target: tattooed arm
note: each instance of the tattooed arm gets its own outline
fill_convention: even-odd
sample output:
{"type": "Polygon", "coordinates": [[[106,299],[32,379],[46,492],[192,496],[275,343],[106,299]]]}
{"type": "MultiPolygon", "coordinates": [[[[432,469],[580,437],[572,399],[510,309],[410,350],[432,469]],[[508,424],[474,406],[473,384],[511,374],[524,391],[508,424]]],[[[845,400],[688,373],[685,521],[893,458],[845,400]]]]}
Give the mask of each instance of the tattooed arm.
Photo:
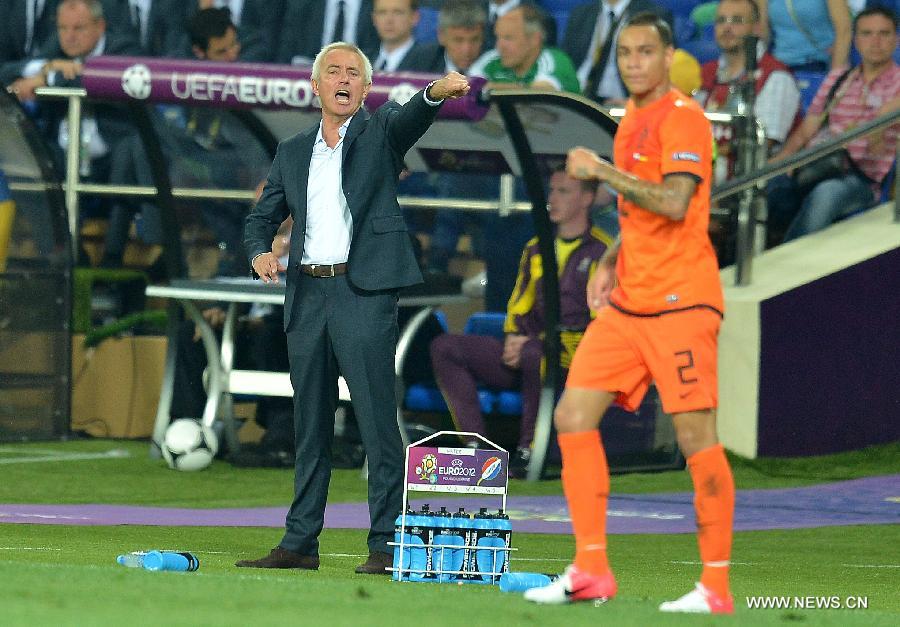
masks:
{"type": "Polygon", "coordinates": [[[605,182],[622,194],[629,201],[647,210],[677,221],[682,220],[687,212],[690,200],[698,183],[692,176],[685,174],[672,174],[665,177],[662,183],[647,182],[621,170],[588,149],[579,147],[569,150],[567,164],[569,176],[580,179],[597,179],[605,182]]]}

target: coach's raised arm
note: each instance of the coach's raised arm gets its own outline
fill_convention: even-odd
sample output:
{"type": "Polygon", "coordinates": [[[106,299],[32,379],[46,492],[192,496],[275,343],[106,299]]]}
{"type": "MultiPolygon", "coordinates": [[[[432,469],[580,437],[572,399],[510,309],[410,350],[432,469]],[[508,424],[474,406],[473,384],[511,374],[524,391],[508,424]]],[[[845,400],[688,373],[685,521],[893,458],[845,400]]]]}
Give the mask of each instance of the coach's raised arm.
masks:
{"type": "Polygon", "coordinates": [[[295,456],[295,496],[286,519],[286,532],[276,548],[262,559],[237,561],[238,567],[318,569],[318,548],[331,470],[330,452],[337,398],[338,371],[347,382],[368,458],[370,529],[368,539],[369,559],[355,570],[364,574],[388,574],[392,559],[387,542],[393,538],[393,521],[401,511],[403,467],[402,441],[396,418],[394,359],[397,337],[397,290],[423,281],[397,199],[397,184],[405,154],[432,124],[443,100],[465,95],[470,90],[466,78],[455,72],[431,83],[402,106],[390,101],[371,114],[361,107],[373,83],[371,62],[355,45],[339,42],[324,47],[313,63],[311,87],[322,103],[322,121],[280,143],[260,199],[246,220],[245,244],[254,273],[265,282],[277,282],[277,273],[286,270],[285,326],[294,396],[295,456]],[[290,214],[293,218],[289,259],[285,269],[270,248],[277,228],[290,214]]]}

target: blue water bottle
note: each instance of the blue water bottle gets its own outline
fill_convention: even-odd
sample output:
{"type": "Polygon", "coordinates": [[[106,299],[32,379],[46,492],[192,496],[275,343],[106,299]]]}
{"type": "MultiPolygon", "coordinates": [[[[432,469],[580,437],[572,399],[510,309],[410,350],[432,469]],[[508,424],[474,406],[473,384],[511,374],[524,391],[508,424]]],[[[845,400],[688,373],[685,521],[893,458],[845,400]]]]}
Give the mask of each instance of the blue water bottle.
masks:
{"type": "Polygon", "coordinates": [[[469,580],[469,576],[465,573],[470,569],[470,555],[474,552],[469,548],[473,543],[473,524],[470,515],[466,512],[464,507],[460,507],[457,513],[453,513],[453,519],[456,527],[462,540],[462,548],[456,550],[452,559],[454,564],[459,566],[453,570],[461,571],[462,574],[455,575],[451,580],[461,582],[469,580]]]}
{"type": "Polygon", "coordinates": [[[143,551],[137,551],[120,555],[116,558],[117,563],[123,566],[131,568],[143,568],[143,558],[147,553],[143,551]]]}
{"type": "Polygon", "coordinates": [[[462,553],[460,549],[464,544],[464,539],[457,524],[457,519],[452,517],[445,507],[441,507],[440,511],[436,514],[436,518],[439,522],[434,537],[434,553],[433,564],[439,582],[448,582],[454,580],[457,575],[457,571],[461,571],[462,561],[462,553]],[[457,565],[457,555],[460,559],[457,565]]]}
{"type": "Polygon", "coordinates": [[[429,517],[422,513],[428,514],[428,504],[419,512],[414,512],[411,516],[407,515],[407,531],[409,535],[408,541],[410,546],[409,559],[409,581],[424,581],[428,567],[427,561],[428,557],[425,546],[429,541],[429,517]]]}
{"type": "Polygon", "coordinates": [[[475,514],[473,523],[475,539],[474,562],[473,571],[477,573],[473,580],[478,583],[494,583],[493,575],[495,558],[497,551],[492,549],[501,547],[503,542],[497,524],[496,518],[487,512],[487,508],[480,508],[479,512],[475,514]]]}
{"type": "Polygon", "coordinates": [[[395,528],[394,541],[398,546],[394,546],[392,579],[397,580],[401,580],[401,569],[404,571],[405,579],[408,579],[410,564],[410,535],[408,531],[414,513],[409,507],[406,511],[406,518],[405,522],[407,533],[403,534],[403,512],[395,519],[395,528]],[[401,549],[399,545],[402,539],[403,547],[401,561],[401,549]]]}
{"type": "Polygon", "coordinates": [[[191,553],[187,552],[165,551],[149,551],[143,558],[143,568],[152,571],[196,571],[199,567],[199,559],[191,553]]]}
{"type": "Polygon", "coordinates": [[[532,588],[544,587],[550,584],[556,577],[541,573],[521,572],[506,572],[501,575],[499,582],[500,590],[504,592],[523,592],[532,588]]]}
{"type": "MultiPolygon", "coordinates": [[[[495,560],[493,572],[499,575],[505,573],[509,572],[512,525],[508,515],[503,509],[499,509],[495,517],[497,527],[506,550],[504,551],[495,553],[495,560]]],[[[494,582],[498,581],[495,577],[494,582]]]]}

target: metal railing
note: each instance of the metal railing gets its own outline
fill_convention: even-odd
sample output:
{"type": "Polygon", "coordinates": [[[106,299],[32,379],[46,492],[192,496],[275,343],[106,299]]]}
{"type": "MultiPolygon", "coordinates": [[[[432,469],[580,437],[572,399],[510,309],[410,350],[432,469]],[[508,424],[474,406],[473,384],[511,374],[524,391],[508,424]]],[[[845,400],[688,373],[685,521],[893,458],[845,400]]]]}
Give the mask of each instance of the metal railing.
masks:
{"type": "MultiPolygon", "coordinates": [[[[79,175],[82,155],[80,131],[81,127],[82,101],[87,95],[84,88],[63,88],[45,87],[36,90],[36,96],[44,98],[65,98],[68,102],[67,120],[69,131],[63,187],[73,252],[78,250],[78,228],[79,194],[86,194],[106,196],[155,197],[160,191],[154,186],[124,185],[81,182],[79,175]]],[[[514,195],[514,177],[510,174],[502,174],[500,179],[498,200],[475,200],[459,198],[434,198],[410,196],[399,196],[398,201],[402,207],[425,209],[452,209],[470,211],[490,211],[505,216],[513,212],[527,212],[531,210],[531,203],[516,201],[514,195]]],[[[242,201],[252,204],[256,195],[253,190],[239,189],[193,188],[177,187],[171,189],[172,197],[177,199],[242,201]]]]}

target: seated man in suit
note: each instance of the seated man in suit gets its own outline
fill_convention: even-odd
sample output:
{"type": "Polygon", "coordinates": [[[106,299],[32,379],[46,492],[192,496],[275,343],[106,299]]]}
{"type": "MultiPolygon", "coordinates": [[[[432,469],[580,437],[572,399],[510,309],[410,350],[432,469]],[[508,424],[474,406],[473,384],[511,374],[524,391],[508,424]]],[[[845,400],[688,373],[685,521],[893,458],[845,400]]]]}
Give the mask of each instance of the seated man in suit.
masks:
{"type": "MultiPolygon", "coordinates": [[[[285,0],[190,0],[183,4],[181,23],[187,23],[195,13],[201,10],[215,8],[224,8],[230,11],[231,19],[237,30],[237,35],[241,43],[240,60],[250,62],[275,62],[278,51],[279,36],[285,9],[285,0]]],[[[187,33],[182,27],[180,56],[192,57],[192,46],[187,33]]]]}
{"type": "Polygon", "coordinates": [[[1,6],[4,11],[3,18],[0,22],[0,66],[32,58],[35,52],[46,46],[55,34],[55,19],[57,0],[46,0],[36,3],[31,0],[3,0],[1,6]]]}
{"type": "Polygon", "coordinates": [[[413,31],[420,18],[418,0],[374,0],[372,18],[380,40],[379,47],[369,51],[367,55],[374,59],[373,66],[374,71],[429,71],[428,58],[424,55],[428,52],[413,38],[413,31]]]}
{"type": "MultiPolygon", "coordinates": [[[[57,7],[57,36],[29,59],[3,65],[1,73],[9,91],[24,103],[35,100],[35,89],[46,86],[67,87],[80,86],[84,59],[99,55],[119,55],[140,54],[135,40],[118,37],[107,31],[102,4],[99,0],[62,0],[57,7]]],[[[135,132],[126,109],[123,105],[85,102],[83,106],[80,130],[81,148],[80,174],[82,179],[91,182],[108,182],[112,156],[120,142],[135,132]]],[[[31,106],[59,167],[63,170],[64,154],[69,142],[68,122],[66,118],[67,102],[61,99],[47,99],[31,106]]],[[[104,199],[92,198],[81,204],[81,216],[103,215],[107,211],[104,199]]]]}
{"type": "MultiPolygon", "coordinates": [[[[161,104],[150,111],[163,152],[169,163],[169,175],[173,185],[224,189],[251,188],[265,176],[270,157],[251,133],[228,112],[212,108],[194,108],[161,104]]],[[[213,234],[219,251],[217,275],[227,276],[242,275],[242,233],[248,205],[238,201],[203,201],[195,208],[213,234]]],[[[241,46],[227,8],[198,10],[188,25],[195,59],[232,63],[237,60],[241,46]]],[[[160,210],[151,203],[120,200],[112,208],[102,264],[111,268],[121,265],[132,215],[139,210],[142,216],[142,239],[149,244],[163,244],[160,210]]],[[[123,141],[115,156],[111,177],[114,183],[152,185],[151,169],[140,139],[135,136],[123,141]]],[[[189,204],[180,200],[182,206],[189,204]]]]}
{"type": "Polygon", "coordinates": [[[438,41],[423,44],[423,55],[426,60],[423,71],[439,74],[454,71],[467,74],[470,67],[482,53],[485,37],[486,13],[478,0],[445,0],[438,13],[438,41]]]}
{"type": "Polygon", "coordinates": [[[532,87],[536,88],[580,92],[580,86],[571,61],[565,53],[555,47],[545,46],[546,36],[542,12],[531,5],[521,5],[507,12],[498,19],[495,26],[496,48],[485,53],[470,68],[470,75],[485,77],[489,82],[489,87],[494,89],[532,87]]]}
{"type": "Polygon", "coordinates": [[[582,89],[585,96],[608,106],[624,105],[627,94],[616,63],[616,43],[621,26],[629,16],[646,11],[654,12],[672,25],[671,12],[661,8],[652,0],[592,0],[573,9],[570,14],[562,47],[575,64],[582,89]]]}
{"type": "MultiPolygon", "coordinates": [[[[516,286],[507,306],[504,341],[488,336],[446,334],[435,338],[430,346],[435,377],[459,430],[486,434],[476,386],[482,384],[498,389],[519,390],[522,396],[522,413],[519,440],[509,468],[511,476],[523,476],[530,457],[541,389],[541,377],[545,326],[544,315],[542,269],[537,237],[526,244],[522,254],[516,286]]],[[[586,303],[586,285],[598,262],[612,241],[611,236],[590,224],[590,212],[595,200],[597,182],[579,181],[569,177],[562,166],[552,173],[550,182],[549,209],[550,220],[556,226],[556,249],[559,267],[560,323],[568,332],[562,336],[561,366],[567,368],[578,340],[593,316],[586,303]]]]}
{"type": "Polygon", "coordinates": [[[379,37],[372,21],[373,0],[286,0],[284,15],[280,31],[278,52],[274,61],[281,63],[311,65],[316,55],[322,47],[332,42],[341,41],[356,44],[361,50],[373,50],[379,46],[379,37]]]}

